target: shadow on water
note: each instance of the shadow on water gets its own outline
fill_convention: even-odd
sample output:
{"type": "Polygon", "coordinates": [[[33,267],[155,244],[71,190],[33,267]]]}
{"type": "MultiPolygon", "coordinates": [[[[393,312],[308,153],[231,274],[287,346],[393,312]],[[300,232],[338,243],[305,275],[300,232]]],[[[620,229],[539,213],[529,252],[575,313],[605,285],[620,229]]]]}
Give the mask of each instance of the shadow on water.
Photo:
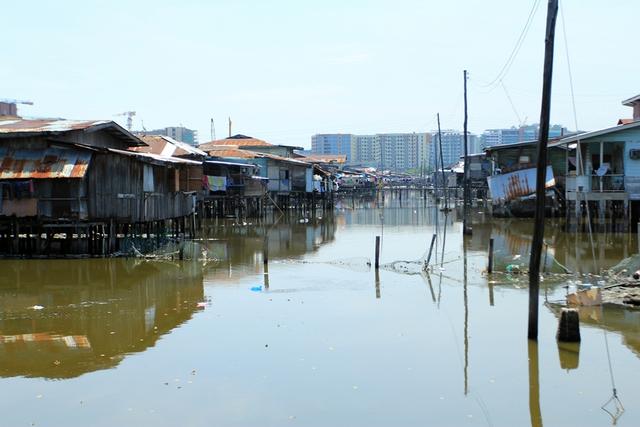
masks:
{"type": "Polygon", "coordinates": [[[127,354],[144,351],[154,346],[161,336],[189,320],[204,297],[201,270],[197,264],[177,264],[162,262],[149,262],[131,259],[101,259],[97,260],[41,260],[1,261],[3,274],[0,278],[0,374],[4,377],[18,376],[56,378],[71,378],[93,371],[115,367],[127,354]]]}

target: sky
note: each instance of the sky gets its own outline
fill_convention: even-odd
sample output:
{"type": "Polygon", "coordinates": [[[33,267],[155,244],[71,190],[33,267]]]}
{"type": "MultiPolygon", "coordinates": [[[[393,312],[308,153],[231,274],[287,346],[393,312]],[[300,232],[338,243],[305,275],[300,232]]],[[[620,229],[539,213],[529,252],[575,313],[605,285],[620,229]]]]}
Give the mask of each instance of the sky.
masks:
{"type": "MultiPolygon", "coordinates": [[[[18,106],[23,117],[62,117],[70,119],[111,119],[125,125],[126,119],[116,113],[136,111],[133,130],[183,125],[198,130],[200,142],[211,140],[211,118],[218,138],[226,137],[228,116],[232,121],[232,133],[246,134],[275,143],[310,147],[311,135],[318,133],[345,133],[422,132],[434,130],[438,111],[443,129],[463,129],[463,69],[468,69],[469,131],[479,133],[486,129],[539,122],[547,2],[543,0],[382,0],[265,0],[257,1],[227,0],[46,1],[23,0],[3,3],[0,18],[2,33],[0,72],[0,98],[33,100],[34,106],[18,106]],[[517,43],[532,9],[536,10],[527,33],[507,72],[500,73],[517,43]]],[[[613,126],[620,117],[631,117],[631,108],[620,105],[622,100],[640,94],[640,63],[634,51],[640,5],[637,0],[564,0],[557,20],[551,121],[572,129],[592,130],[613,126]],[[568,63],[575,92],[575,110],[572,102],[568,63]]]]}

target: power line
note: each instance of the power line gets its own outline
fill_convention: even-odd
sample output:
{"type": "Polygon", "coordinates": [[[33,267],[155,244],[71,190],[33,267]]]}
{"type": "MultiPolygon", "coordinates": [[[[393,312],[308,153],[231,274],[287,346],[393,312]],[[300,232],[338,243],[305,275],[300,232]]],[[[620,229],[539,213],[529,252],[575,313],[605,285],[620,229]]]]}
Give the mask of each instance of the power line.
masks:
{"type": "Polygon", "coordinates": [[[509,71],[525,39],[539,5],[540,0],[534,0],[532,7],[527,18],[527,20],[511,52],[497,76],[489,83],[485,85],[481,85],[481,87],[492,87],[496,85],[496,83],[504,79],[509,71]]]}
{"type": "Polygon", "coordinates": [[[501,80],[500,82],[506,96],[511,106],[513,111],[517,118],[520,127],[524,124],[517,110],[503,81],[501,80]]]}

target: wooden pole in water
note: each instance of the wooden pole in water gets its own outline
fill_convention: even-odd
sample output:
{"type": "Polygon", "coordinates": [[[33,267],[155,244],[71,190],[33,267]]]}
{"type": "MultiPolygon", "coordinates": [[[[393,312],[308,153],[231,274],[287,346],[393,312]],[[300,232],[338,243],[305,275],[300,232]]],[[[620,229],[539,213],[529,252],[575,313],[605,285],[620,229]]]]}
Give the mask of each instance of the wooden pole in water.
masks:
{"type": "Polygon", "coordinates": [[[548,5],[545,44],[544,70],[539,139],[537,149],[536,201],[534,230],[529,270],[529,302],[528,339],[537,340],[538,334],[538,311],[539,289],[539,278],[541,255],[544,234],[545,216],[545,187],[547,163],[547,147],[549,127],[553,62],[555,27],[558,8],[558,0],[549,0],[548,5]]]}
{"type": "Polygon", "coordinates": [[[380,247],[380,236],[376,236],[375,243],[375,268],[376,270],[379,269],[379,265],[380,247]]]}
{"type": "Polygon", "coordinates": [[[494,243],[494,239],[490,237],[489,244],[487,273],[491,274],[493,270],[493,259],[494,243]]]}
{"type": "MultiPolygon", "coordinates": [[[[444,169],[444,164],[442,146],[442,142],[440,122],[439,112],[437,116],[438,135],[439,149],[440,160],[442,181],[443,196],[445,201],[445,211],[448,211],[448,194],[447,190],[445,174],[444,169]]],[[[436,175],[437,173],[437,155],[436,153],[436,175]]]]}
{"type": "MultiPolygon", "coordinates": [[[[425,270],[428,266],[431,258],[433,247],[434,249],[434,244],[436,240],[437,234],[433,233],[428,254],[424,268],[425,270]]],[[[436,257],[436,263],[437,261],[437,255],[436,257]]]]}
{"type": "Polygon", "coordinates": [[[464,142],[464,158],[463,191],[463,235],[469,235],[473,232],[468,222],[470,200],[469,177],[468,146],[468,124],[467,101],[467,81],[468,79],[467,70],[464,70],[464,142]]]}

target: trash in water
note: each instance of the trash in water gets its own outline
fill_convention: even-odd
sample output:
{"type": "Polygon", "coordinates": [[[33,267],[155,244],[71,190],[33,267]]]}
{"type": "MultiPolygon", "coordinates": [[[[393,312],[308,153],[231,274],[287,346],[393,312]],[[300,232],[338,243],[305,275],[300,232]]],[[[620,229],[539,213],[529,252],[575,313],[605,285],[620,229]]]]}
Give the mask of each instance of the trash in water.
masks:
{"type": "Polygon", "coordinates": [[[40,305],[35,305],[27,308],[29,309],[36,310],[40,310],[44,309],[44,307],[40,305]]]}
{"type": "Polygon", "coordinates": [[[207,303],[205,302],[198,302],[196,305],[197,308],[201,308],[202,309],[206,308],[207,303]]]}
{"type": "Polygon", "coordinates": [[[508,264],[506,267],[506,269],[507,273],[516,274],[520,274],[521,270],[520,271],[520,266],[516,264],[508,264]]]}
{"type": "Polygon", "coordinates": [[[255,286],[250,288],[250,291],[256,292],[260,292],[262,291],[262,287],[260,284],[259,286],[255,286]]]}

